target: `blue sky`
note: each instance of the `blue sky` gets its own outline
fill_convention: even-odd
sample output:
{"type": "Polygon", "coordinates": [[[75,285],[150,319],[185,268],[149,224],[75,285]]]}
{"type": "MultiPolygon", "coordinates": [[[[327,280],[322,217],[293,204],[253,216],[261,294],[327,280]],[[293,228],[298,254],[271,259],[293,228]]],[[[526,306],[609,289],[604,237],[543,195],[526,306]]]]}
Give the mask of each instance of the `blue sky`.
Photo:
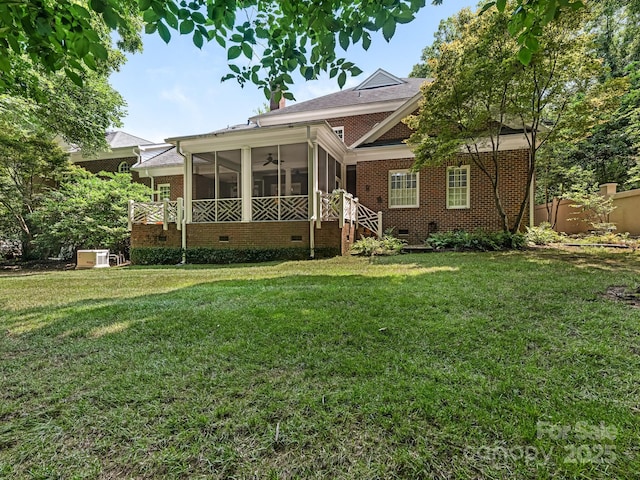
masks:
{"type": "MultiPolygon", "coordinates": [[[[158,143],[169,137],[202,133],[247,121],[266,101],[264,94],[251,84],[242,88],[233,80],[221,83],[220,78],[227,73],[226,52],[215,42],[208,43],[199,51],[193,44],[190,37],[183,37],[174,31],[171,42],[167,45],[156,35],[144,36],[144,53],[129,56],[128,61],[120,71],[112,75],[111,82],[115,89],[120,92],[128,104],[128,115],[123,119],[124,131],[158,143]]],[[[467,6],[473,7],[477,3],[467,0],[446,0],[442,6],[426,5],[413,22],[398,27],[395,35],[388,44],[379,34],[375,36],[368,52],[359,46],[353,47],[344,55],[363,70],[362,75],[348,80],[346,88],[357,85],[378,68],[382,68],[397,76],[406,77],[419,59],[423,48],[431,43],[440,21],[467,6]]],[[[300,78],[292,90],[298,102],[339,90],[337,82],[327,76],[309,83],[300,78]]]]}

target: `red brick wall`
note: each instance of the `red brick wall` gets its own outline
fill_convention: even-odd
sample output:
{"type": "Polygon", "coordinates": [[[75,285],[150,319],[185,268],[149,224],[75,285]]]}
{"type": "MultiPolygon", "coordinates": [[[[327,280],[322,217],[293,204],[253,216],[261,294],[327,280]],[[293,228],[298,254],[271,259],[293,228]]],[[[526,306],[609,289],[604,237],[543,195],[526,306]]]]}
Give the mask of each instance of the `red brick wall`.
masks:
{"type": "MultiPolygon", "coordinates": [[[[155,189],[158,190],[158,185],[163,184],[170,184],[170,200],[174,201],[175,200],[180,197],[184,198],[183,191],[184,190],[183,175],[174,175],[172,176],[162,176],[154,177],[155,189]]],[[[154,198],[158,198],[155,195],[154,198]]]]}
{"type": "MultiPolygon", "coordinates": [[[[75,165],[79,166],[94,174],[101,172],[99,171],[114,172],[118,172],[118,168],[121,162],[126,161],[131,166],[137,162],[137,157],[128,157],[124,158],[105,159],[97,160],[91,160],[75,162],[75,165]]],[[[131,172],[133,182],[141,183],[150,186],[150,178],[140,178],[138,172],[131,172]]]]}
{"type": "MultiPolygon", "coordinates": [[[[76,162],[75,164],[87,170],[92,173],[97,173],[101,171],[114,172],[118,172],[118,168],[121,162],[127,161],[131,167],[137,162],[137,157],[128,157],[122,158],[95,160],[91,160],[76,162]]],[[[171,184],[171,194],[170,199],[175,200],[179,197],[184,197],[183,193],[184,189],[183,179],[183,175],[175,175],[171,176],[163,176],[155,177],[154,182],[157,190],[157,184],[171,184]]],[[[149,178],[140,178],[139,173],[131,171],[132,181],[151,186],[151,182],[149,178]]]]}
{"type": "Polygon", "coordinates": [[[404,140],[408,138],[413,132],[408,126],[401,122],[399,122],[387,132],[380,137],[377,141],[394,140],[404,140]]]}
{"type": "MultiPolygon", "coordinates": [[[[347,145],[352,144],[372,129],[377,124],[386,119],[392,112],[382,112],[378,113],[328,119],[328,123],[333,127],[344,126],[344,140],[347,145]]],[[[412,132],[404,123],[399,122],[387,132],[381,136],[378,140],[404,140],[410,136],[412,132]]]]}
{"type": "Polygon", "coordinates": [[[181,247],[181,231],[178,231],[175,224],[170,224],[168,230],[164,230],[161,224],[146,225],[140,224],[134,224],[132,228],[131,237],[131,248],[144,247],[155,247],[159,246],[166,247],[181,247]]]}
{"type": "MultiPolygon", "coordinates": [[[[422,168],[419,177],[419,186],[420,208],[388,208],[388,171],[409,168],[414,162],[410,159],[402,159],[361,162],[357,163],[357,196],[362,204],[374,210],[383,212],[383,228],[395,227],[397,232],[400,228],[409,230],[409,244],[421,244],[429,233],[429,222],[436,222],[438,231],[449,231],[457,229],[472,230],[480,228],[497,231],[502,229],[501,222],[496,209],[491,186],[486,176],[473,164],[467,155],[463,155],[443,166],[422,168]],[[446,167],[458,164],[459,159],[465,164],[470,164],[470,209],[446,209],[446,167]]],[[[528,151],[524,150],[499,152],[499,187],[503,205],[511,222],[515,218],[526,187],[526,173],[528,165],[528,151]]]]}
{"type": "MultiPolygon", "coordinates": [[[[209,223],[187,225],[187,248],[198,247],[227,248],[250,248],[309,247],[310,223],[305,221],[295,222],[209,223]],[[220,241],[220,236],[229,236],[229,242],[220,241]],[[302,237],[302,241],[291,241],[294,235],[302,237]]],[[[131,242],[132,248],[141,247],[154,247],[158,246],[181,247],[181,232],[177,230],[175,224],[170,224],[167,231],[163,230],[162,225],[149,225],[135,224],[132,229],[131,242]]],[[[338,222],[323,222],[320,229],[314,229],[315,247],[322,247],[343,248],[343,254],[348,250],[345,229],[341,231],[338,226],[338,222]]],[[[349,243],[353,237],[353,232],[349,237],[349,243]]]]}
{"type": "Polygon", "coordinates": [[[371,114],[333,118],[326,121],[333,127],[344,126],[344,141],[346,145],[350,145],[360,138],[373,128],[378,123],[382,121],[389,116],[392,112],[380,112],[371,114]]]}

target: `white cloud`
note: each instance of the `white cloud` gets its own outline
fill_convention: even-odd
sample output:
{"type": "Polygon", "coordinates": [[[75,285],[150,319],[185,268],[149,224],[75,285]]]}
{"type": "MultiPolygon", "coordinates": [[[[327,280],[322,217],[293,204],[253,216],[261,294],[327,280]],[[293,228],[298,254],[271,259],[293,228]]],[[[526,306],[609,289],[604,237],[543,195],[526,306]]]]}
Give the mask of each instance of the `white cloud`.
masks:
{"type": "Polygon", "coordinates": [[[179,85],[175,85],[170,89],[165,89],[160,92],[160,98],[162,99],[176,104],[183,109],[193,112],[197,112],[199,110],[198,103],[190,98],[185,92],[183,87],[179,85]]]}
{"type": "Polygon", "coordinates": [[[174,69],[170,67],[166,66],[164,67],[152,68],[148,68],[144,70],[147,75],[154,76],[164,76],[173,75],[174,73],[174,69]]]}

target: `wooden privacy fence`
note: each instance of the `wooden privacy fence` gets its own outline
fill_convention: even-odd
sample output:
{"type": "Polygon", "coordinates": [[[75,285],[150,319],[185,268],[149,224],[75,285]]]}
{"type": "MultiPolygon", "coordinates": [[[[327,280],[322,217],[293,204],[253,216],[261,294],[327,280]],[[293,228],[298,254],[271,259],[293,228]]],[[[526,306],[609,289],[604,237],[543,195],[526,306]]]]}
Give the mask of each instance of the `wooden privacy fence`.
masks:
{"type": "MultiPolygon", "coordinates": [[[[619,233],[627,232],[634,236],[640,236],[640,189],[623,192],[616,192],[616,184],[605,184],[600,187],[600,194],[611,199],[615,208],[609,217],[610,223],[614,223],[619,233]]],[[[535,206],[535,224],[538,225],[543,222],[555,223],[555,230],[570,234],[583,233],[594,228],[584,220],[569,220],[576,217],[580,218],[580,209],[572,206],[576,202],[564,199],[556,200],[550,203],[535,206]]]]}

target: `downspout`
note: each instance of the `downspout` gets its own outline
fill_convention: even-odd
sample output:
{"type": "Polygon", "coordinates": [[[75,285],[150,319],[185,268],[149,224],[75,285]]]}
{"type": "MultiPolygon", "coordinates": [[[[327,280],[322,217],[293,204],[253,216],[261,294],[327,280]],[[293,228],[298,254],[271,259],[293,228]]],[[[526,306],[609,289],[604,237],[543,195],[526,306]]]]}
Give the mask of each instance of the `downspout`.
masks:
{"type": "Polygon", "coordinates": [[[310,138],[310,126],[306,126],[307,138],[308,160],[308,196],[309,208],[312,213],[309,218],[310,237],[310,258],[315,258],[315,230],[314,226],[316,221],[317,210],[315,203],[316,194],[314,188],[309,188],[315,183],[312,179],[315,174],[313,171],[313,145],[310,138]]]}
{"type": "MultiPolygon", "coordinates": [[[[182,259],[181,264],[186,264],[187,233],[187,216],[183,212],[182,218],[181,239],[182,259]]],[[[186,172],[187,164],[186,157],[183,152],[179,140],[176,143],[176,150],[179,155],[183,157],[183,194],[190,191],[187,187],[187,182],[189,177],[186,172]]],[[[186,200],[182,205],[186,205],[186,200]]]]}
{"type": "MultiPolygon", "coordinates": [[[[137,161],[136,162],[137,166],[142,164],[142,158],[141,151],[142,153],[142,148],[141,146],[137,146],[133,148],[133,152],[136,157],[137,161]]],[[[150,178],[151,197],[150,200],[152,203],[154,200],[154,181],[153,177],[149,177],[148,169],[145,169],[145,175],[150,178]]]]}

